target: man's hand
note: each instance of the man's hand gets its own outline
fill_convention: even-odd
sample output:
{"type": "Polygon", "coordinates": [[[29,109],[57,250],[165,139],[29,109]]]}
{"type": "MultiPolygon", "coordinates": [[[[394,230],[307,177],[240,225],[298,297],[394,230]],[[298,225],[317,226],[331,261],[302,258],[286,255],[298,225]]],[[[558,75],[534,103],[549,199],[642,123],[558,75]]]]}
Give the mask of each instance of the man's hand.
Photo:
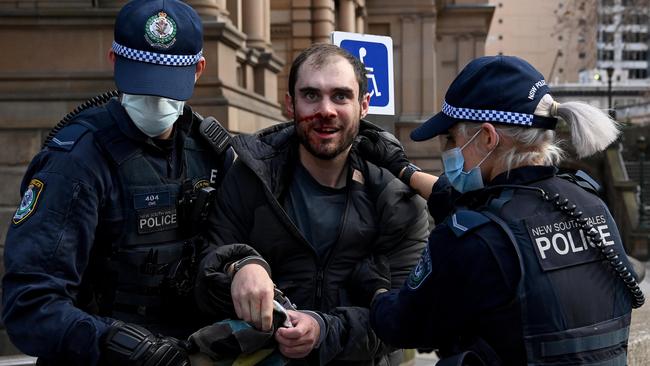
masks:
{"type": "Polygon", "coordinates": [[[388,169],[394,176],[399,178],[401,172],[410,162],[407,157],[402,145],[396,137],[388,132],[384,131],[379,131],[371,129],[361,130],[357,139],[357,143],[356,148],[360,156],[376,165],[388,169]]]}
{"type": "Polygon", "coordinates": [[[272,326],[274,286],[265,268],[255,263],[251,263],[243,266],[240,270],[236,272],[233,278],[231,288],[231,293],[233,302],[237,316],[241,319],[252,324],[256,328],[265,331],[270,330],[272,326]]]}
{"type": "Polygon", "coordinates": [[[279,345],[279,349],[284,356],[290,358],[304,358],[315,348],[320,336],[320,327],[317,320],[308,314],[290,310],[288,313],[293,326],[292,328],[279,328],[275,334],[275,338],[279,345]]]}

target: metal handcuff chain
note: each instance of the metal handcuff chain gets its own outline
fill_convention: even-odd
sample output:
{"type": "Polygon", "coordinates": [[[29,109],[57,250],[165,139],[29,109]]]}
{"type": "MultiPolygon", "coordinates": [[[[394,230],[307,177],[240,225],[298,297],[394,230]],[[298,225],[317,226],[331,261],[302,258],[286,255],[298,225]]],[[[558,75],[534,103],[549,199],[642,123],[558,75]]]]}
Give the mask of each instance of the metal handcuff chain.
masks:
{"type": "Polygon", "coordinates": [[[548,193],[541,188],[518,185],[494,185],[496,186],[487,187],[486,190],[501,189],[506,188],[527,190],[534,191],[540,194],[543,200],[552,204],[555,209],[572,218],[578,223],[585,234],[588,241],[600,250],[603,256],[607,259],[614,270],[627,288],[632,298],[632,308],[639,308],[645,303],[645,297],[635,277],[625,265],[618,253],[615,249],[604,245],[604,240],[600,232],[589,223],[587,218],[582,217],[583,212],[578,210],[577,206],[571,203],[568,199],[557,194],[548,193]]]}
{"type": "Polygon", "coordinates": [[[76,107],[73,111],[69,113],[61,120],[50,130],[41,147],[44,148],[60,130],[64,128],[73,118],[83,111],[89,108],[105,104],[112,98],[118,96],[119,92],[116,90],[112,90],[93,97],[92,97],[76,107]]]}

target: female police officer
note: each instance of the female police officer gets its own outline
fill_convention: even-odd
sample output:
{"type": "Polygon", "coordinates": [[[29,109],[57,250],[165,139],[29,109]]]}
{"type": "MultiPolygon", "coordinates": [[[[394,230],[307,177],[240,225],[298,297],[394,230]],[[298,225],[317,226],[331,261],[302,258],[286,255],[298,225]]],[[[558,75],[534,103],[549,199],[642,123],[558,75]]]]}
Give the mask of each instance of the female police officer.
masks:
{"type": "Polygon", "coordinates": [[[643,304],[643,295],[630,271],[617,228],[606,206],[595,194],[594,182],[586,176],[559,176],[556,167],[564,153],[555,140],[554,129],[558,118],[570,125],[572,146],[579,157],[589,156],[607,147],[618,135],[616,123],[600,110],[579,102],[559,103],[554,101],[542,75],[524,60],[514,57],[480,57],[467,65],[450,86],[441,111],[411,133],[411,139],[421,141],[446,133],[446,150],[442,156],[445,173],[440,179],[415,170],[393,145],[375,134],[366,137],[359,146],[371,160],[380,160],[426,198],[437,224],[430,236],[428,246],[402,289],[377,294],[372,302],[371,323],[380,338],[397,347],[436,348],[448,364],[458,364],[479,358],[487,365],[578,365],[625,365],[631,308],[643,304]]]}

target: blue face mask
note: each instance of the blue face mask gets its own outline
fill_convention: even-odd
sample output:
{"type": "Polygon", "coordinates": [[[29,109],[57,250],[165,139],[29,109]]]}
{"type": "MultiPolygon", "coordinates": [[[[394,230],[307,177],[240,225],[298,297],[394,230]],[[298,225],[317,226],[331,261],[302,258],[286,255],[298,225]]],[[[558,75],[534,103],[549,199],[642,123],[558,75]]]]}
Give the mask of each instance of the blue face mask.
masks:
{"type": "Polygon", "coordinates": [[[467,172],[463,171],[464,165],[464,157],[461,151],[477,137],[481,130],[480,130],[460,148],[457,147],[443,152],[442,159],[445,173],[450,183],[458,192],[463,193],[481,189],[484,187],[481,173],[480,166],[489,156],[494,150],[492,150],[473,168],[467,172]]]}

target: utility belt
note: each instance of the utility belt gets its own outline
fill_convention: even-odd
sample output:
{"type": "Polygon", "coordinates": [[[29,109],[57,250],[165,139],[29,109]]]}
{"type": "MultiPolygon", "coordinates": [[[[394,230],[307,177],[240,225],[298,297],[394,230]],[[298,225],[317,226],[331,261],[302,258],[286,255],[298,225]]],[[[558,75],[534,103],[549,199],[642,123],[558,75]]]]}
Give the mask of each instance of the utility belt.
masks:
{"type": "Polygon", "coordinates": [[[159,298],[167,297],[171,298],[188,296],[192,290],[199,260],[200,253],[204,246],[203,241],[199,236],[182,242],[174,242],[165,244],[121,250],[108,261],[109,272],[114,274],[117,278],[117,285],[114,291],[114,304],[135,305],[160,305],[159,298]],[[156,298],[156,300],[149,300],[149,298],[156,298]]]}

